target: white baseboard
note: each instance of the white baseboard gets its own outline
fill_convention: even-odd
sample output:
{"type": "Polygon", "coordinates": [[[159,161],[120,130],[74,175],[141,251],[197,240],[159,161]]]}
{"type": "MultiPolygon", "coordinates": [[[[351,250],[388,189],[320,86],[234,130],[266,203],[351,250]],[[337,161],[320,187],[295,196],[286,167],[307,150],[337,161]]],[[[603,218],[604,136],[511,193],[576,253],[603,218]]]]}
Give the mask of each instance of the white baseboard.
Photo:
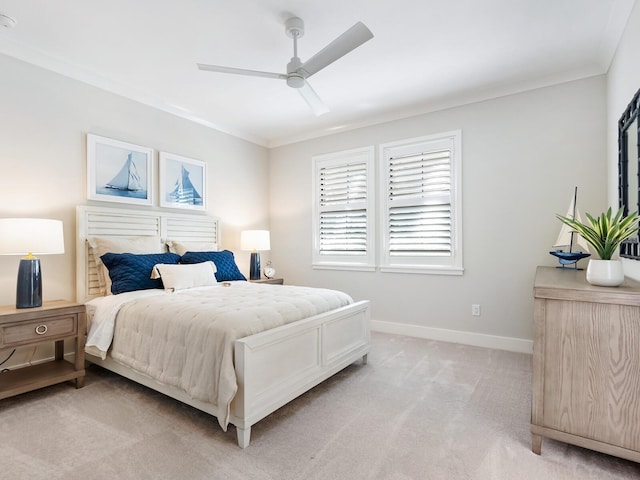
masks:
{"type": "Polygon", "coordinates": [[[533,349],[533,341],[524,339],[497,336],[445,329],[375,320],[371,320],[371,329],[378,332],[402,335],[441,341],[510,351],[531,354],[533,349]]]}

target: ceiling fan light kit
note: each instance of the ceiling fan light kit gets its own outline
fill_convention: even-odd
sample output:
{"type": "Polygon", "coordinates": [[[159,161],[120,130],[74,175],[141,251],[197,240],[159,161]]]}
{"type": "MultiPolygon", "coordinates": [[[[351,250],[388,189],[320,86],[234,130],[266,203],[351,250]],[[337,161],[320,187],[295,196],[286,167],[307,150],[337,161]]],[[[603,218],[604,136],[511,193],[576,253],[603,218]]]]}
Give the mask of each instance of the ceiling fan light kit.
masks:
{"type": "Polygon", "coordinates": [[[320,98],[307,82],[308,78],[372,38],[373,34],[362,22],[358,22],[305,62],[300,61],[297,51],[297,40],[304,35],[304,21],[297,17],[291,17],[285,23],[285,34],[293,39],[294,47],[293,56],[287,66],[286,74],[267,72],[204,64],[197,64],[199,70],[253,76],[286,80],[288,86],[297,90],[316,115],[320,115],[329,111],[328,107],[324,104],[320,98]]]}
{"type": "Polygon", "coordinates": [[[296,74],[292,74],[287,77],[287,85],[290,87],[298,89],[303,87],[305,85],[305,81],[304,77],[301,76],[296,74]]]}

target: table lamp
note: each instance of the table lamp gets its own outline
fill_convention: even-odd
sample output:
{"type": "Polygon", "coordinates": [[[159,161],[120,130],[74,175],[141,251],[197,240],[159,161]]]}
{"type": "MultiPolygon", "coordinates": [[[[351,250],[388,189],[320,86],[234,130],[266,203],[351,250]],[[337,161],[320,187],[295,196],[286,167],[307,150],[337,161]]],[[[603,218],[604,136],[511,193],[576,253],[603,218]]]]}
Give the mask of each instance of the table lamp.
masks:
{"type": "Polygon", "coordinates": [[[270,235],[268,230],[247,230],[241,232],[241,249],[251,251],[250,266],[250,280],[260,280],[260,257],[259,250],[270,250],[270,235]]]}
{"type": "Polygon", "coordinates": [[[42,306],[42,283],[40,261],[34,254],[59,254],[64,253],[63,222],[59,220],[26,218],[5,218],[0,220],[0,255],[27,255],[20,260],[17,279],[16,302],[16,308],[33,308],[42,306]]]}

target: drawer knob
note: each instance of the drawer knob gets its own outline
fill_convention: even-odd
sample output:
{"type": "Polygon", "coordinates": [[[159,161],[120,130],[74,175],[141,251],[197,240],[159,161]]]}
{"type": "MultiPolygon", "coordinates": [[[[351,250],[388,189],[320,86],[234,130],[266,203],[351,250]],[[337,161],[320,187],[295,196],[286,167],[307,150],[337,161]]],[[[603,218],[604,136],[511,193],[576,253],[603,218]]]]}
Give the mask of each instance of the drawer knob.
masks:
{"type": "Polygon", "coordinates": [[[47,325],[37,325],[35,329],[35,333],[39,335],[44,335],[47,331],[48,329],[47,325]]]}

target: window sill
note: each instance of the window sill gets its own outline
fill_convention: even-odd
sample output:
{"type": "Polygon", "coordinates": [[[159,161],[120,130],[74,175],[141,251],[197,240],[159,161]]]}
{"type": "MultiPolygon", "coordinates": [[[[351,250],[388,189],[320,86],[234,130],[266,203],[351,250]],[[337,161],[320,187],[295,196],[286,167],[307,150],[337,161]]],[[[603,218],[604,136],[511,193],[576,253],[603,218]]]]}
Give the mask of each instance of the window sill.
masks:
{"type": "Polygon", "coordinates": [[[375,271],[377,267],[373,266],[360,265],[338,264],[313,264],[312,267],[313,269],[324,270],[337,270],[360,271],[375,271]]]}
{"type": "Polygon", "coordinates": [[[382,273],[405,273],[412,274],[435,275],[463,275],[465,270],[461,267],[437,267],[429,266],[431,267],[423,266],[388,266],[379,268],[382,273]]]}

